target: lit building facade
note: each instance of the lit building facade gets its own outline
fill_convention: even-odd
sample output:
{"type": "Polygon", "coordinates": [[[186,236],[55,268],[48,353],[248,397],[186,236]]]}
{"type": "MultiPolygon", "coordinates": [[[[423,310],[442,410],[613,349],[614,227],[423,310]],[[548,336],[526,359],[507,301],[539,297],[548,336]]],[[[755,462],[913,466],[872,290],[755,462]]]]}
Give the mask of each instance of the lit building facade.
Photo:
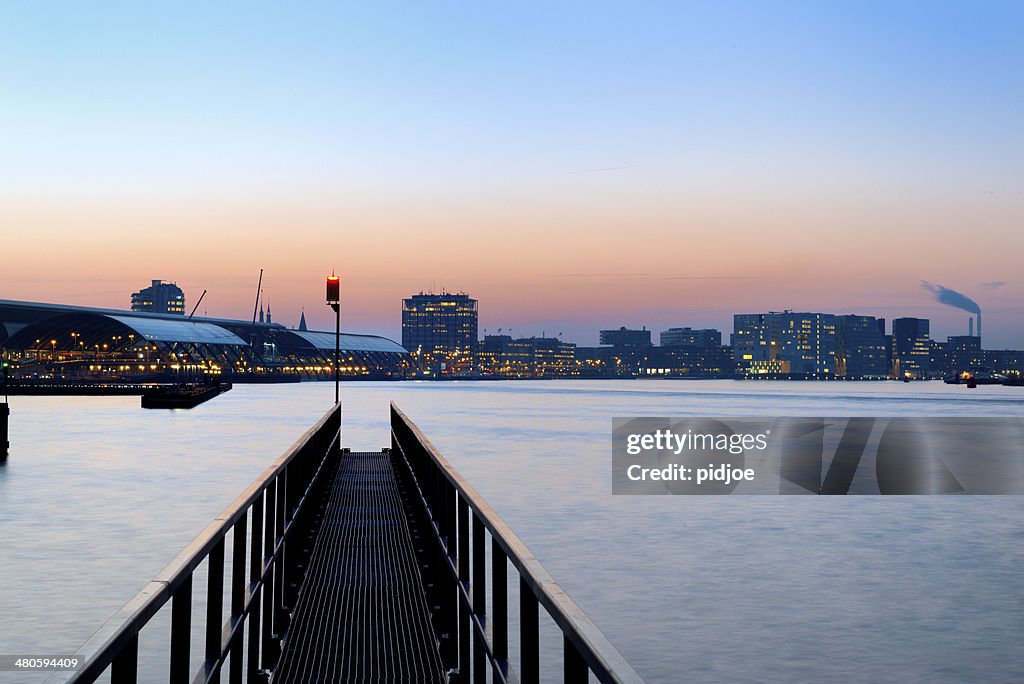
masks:
{"type": "Polygon", "coordinates": [[[797,313],[787,311],[762,314],[735,314],[734,319],[734,332],[732,336],[733,354],[740,377],[765,378],[783,378],[830,379],[836,377],[837,344],[835,315],[819,313],[797,313]]]}
{"type": "Polygon", "coordinates": [[[906,317],[892,320],[892,333],[893,374],[895,378],[927,379],[931,377],[931,364],[930,323],[928,319],[906,317]]]}
{"type": "Polygon", "coordinates": [[[174,283],[166,283],[161,280],[152,280],[150,287],[144,288],[131,294],[131,311],[138,312],[161,313],[180,315],[185,315],[185,300],[183,291],[174,283]]]}
{"type": "Polygon", "coordinates": [[[429,376],[470,374],[474,372],[478,343],[478,302],[464,293],[454,294],[447,293],[435,294],[420,293],[403,300],[402,319],[402,346],[409,351],[413,363],[421,374],[429,376]]]}
{"type": "Polygon", "coordinates": [[[575,344],[564,342],[557,338],[537,337],[514,339],[508,335],[491,335],[484,338],[479,347],[477,368],[481,375],[510,378],[542,378],[573,377],[577,375],[576,369],[575,344]]]}

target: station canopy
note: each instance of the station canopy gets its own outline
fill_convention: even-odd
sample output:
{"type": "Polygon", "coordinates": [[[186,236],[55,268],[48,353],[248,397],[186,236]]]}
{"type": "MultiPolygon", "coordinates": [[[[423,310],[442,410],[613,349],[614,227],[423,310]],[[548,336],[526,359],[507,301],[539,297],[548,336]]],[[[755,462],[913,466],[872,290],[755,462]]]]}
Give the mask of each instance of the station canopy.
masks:
{"type": "Polygon", "coordinates": [[[158,319],[108,315],[108,317],[132,329],[143,338],[152,342],[178,342],[200,344],[233,345],[243,345],[247,343],[233,333],[215,324],[201,321],[158,319]]]}
{"type": "Polygon", "coordinates": [[[148,317],[125,316],[88,312],[74,312],[52,316],[24,326],[4,342],[5,347],[15,349],[27,349],[46,346],[52,341],[56,348],[70,349],[80,345],[90,347],[100,343],[106,343],[114,339],[134,338],[137,342],[198,344],[240,346],[247,344],[241,338],[222,327],[209,322],[148,317]]]}
{"type": "MultiPolygon", "coordinates": [[[[0,300],[0,346],[10,350],[25,350],[50,348],[66,350],[119,348],[146,343],[170,346],[183,345],[243,349],[273,343],[280,354],[321,355],[335,348],[335,332],[299,331],[279,325],[236,320],[211,318],[193,319],[178,315],[131,312],[117,310],[0,300]]],[[[406,355],[408,351],[390,339],[371,335],[341,334],[340,343],[342,351],[369,354],[406,355]]]]}
{"type": "MultiPolygon", "coordinates": [[[[340,344],[342,349],[348,351],[386,352],[391,353],[405,354],[406,350],[394,341],[381,337],[366,335],[340,334],[340,344]]],[[[333,350],[335,346],[335,333],[312,331],[305,331],[287,330],[288,333],[302,339],[311,347],[321,350],[333,350]]]]}

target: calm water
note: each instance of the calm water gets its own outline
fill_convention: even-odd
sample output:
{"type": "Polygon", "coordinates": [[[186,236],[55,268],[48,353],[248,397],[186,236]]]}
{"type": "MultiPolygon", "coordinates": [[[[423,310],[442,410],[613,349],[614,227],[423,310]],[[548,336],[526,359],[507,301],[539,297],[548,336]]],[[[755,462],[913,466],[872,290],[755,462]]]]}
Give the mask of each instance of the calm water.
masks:
{"type": "MultiPolygon", "coordinates": [[[[360,450],[388,445],[387,403],[394,399],[503,516],[644,677],[652,682],[841,681],[1024,681],[1024,587],[1024,497],[615,497],[610,494],[610,418],[633,415],[1024,415],[1024,390],[998,387],[972,389],[933,383],[742,383],[726,381],[579,381],[480,383],[361,383],[344,385],[346,445],[360,450]]],[[[142,411],[136,398],[12,398],[12,454],[0,477],[0,653],[72,653],[107,619],[330,406],[334,387],[326,383],[289,386],[243,386],[191,411],[142,411]]],[[[39,681],[35,679],[0,673],[0,681],[39,681]]]]}

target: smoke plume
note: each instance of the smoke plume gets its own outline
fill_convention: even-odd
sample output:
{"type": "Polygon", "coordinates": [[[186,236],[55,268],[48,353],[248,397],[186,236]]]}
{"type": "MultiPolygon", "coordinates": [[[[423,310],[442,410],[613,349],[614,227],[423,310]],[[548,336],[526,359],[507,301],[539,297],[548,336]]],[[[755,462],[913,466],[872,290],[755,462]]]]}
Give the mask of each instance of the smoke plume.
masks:
{"type": "Polygon", "coordinates": [[[976,302],[965,295],[941,285],[933,284],[927,281],[922,281],[922,286],[931,292],[939,302],[953,307],[962,309],[969,312],[980,314],[980,307],[976,302]]]}

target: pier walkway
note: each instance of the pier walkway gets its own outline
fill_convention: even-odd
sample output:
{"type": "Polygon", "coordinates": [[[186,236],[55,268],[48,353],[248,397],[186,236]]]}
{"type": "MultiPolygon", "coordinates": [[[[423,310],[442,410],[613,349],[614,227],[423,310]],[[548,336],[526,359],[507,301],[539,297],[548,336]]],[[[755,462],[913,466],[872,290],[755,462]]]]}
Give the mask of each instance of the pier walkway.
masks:
{"type": "Polygon", "coordinates": [[[261,475],[186,548],[114,616],[77,653],[82,663],[77,671],[54,673],[47,682],[94,682],[109,674],[110,684],[167,681],[172,684],[349,682],[444,683],[640,682],[641,678],[502,520],[401,411],[391,405],[391,447],[377,452],[352,452],[341,448],[341,404],[337,404],[261,475]],[[169,628],[143,630],[167,606],[169,628]],[[541,630],[540,607],[548,614],[548,626],[541,630]]]}
{"type": "Polygon", "coordinates": [[[385,681],[434,683],[446,681],[433,629],[405,510],[388,452],[345,453],[334,481],[326,511],[274,681],[292,683],[385,681]]]}

